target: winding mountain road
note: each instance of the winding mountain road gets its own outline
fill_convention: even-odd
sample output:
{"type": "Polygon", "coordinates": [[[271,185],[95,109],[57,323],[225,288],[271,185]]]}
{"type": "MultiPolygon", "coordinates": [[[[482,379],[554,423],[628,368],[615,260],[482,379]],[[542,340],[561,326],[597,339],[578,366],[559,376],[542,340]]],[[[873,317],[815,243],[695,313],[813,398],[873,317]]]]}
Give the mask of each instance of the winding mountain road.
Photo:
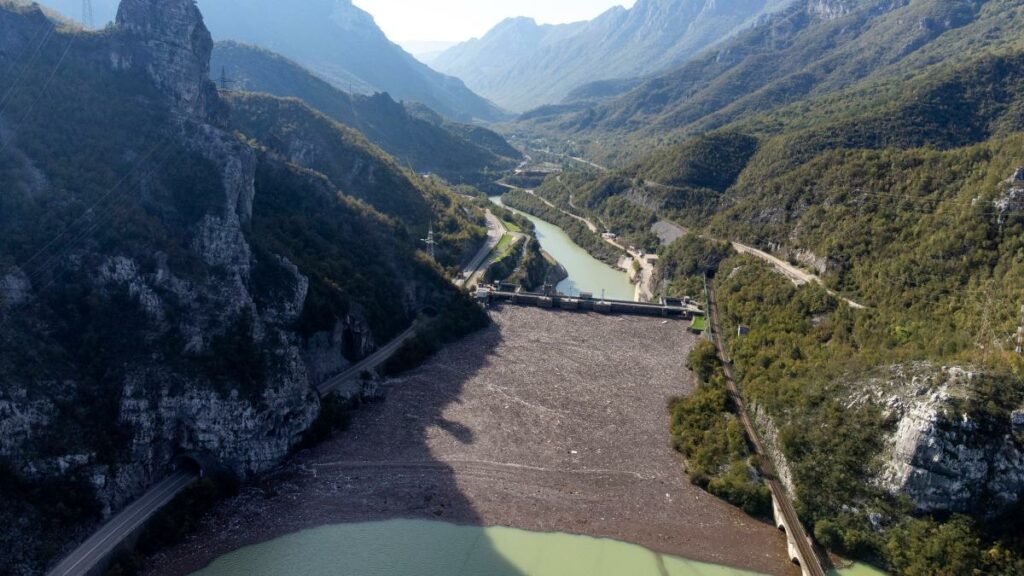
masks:
{"type": "Polygon", "coordinates": [[[778,272],[787,277],[797,286],[815,283],[824,287],[829,294],[836,298],[844,301],[854,309],[865,310],[867,306],[842,296],[825,285],[823,280],[818,276],[803,270],[781,259],[759,249],[736,242],[731,242],[733,248],[739,253],[752,256],[762,260],[773,266],[778,272]]]}
{"type": "Polygon", "coordinates": [[[507,234],[507,230],[503,222],[489,210],[485,210],[485,216],[487,220],[488,235],[487,240],[470,262],[463,270],[461,275],[453,282],[457,287],[462,288],[471,282],[474,276],[486,262],[488,258],[501,241],[503,237],[507,234]]]}
{"type": "MultiPolygon", "coordinates": [[[[827,290],[830,295],[845,302],[853,308],[860,310],[868,309],[868,307],[851,299],[847,298],[828,288],[820,277],[792,265],[785,261],[759,249],[738,242],[732,241],[732,246],[737,252],[758,258],[774,267],[779,273],[787,277],[798,286],[813,283],[819,284],[827,290]]],[[[562,157],[590,166],[604,172],[610,171],[610,169],[580,157],[562,155],[562,157]]],[[[681,188],[651,180],[644,180],[645,186],[674,190],[684,190],[681,188]]]]}
{"type": "Polygon", "coordinates": [[[376,369],[390,358],[409,340],[414,336],[419,325],[418,321],[394,339],[360,362],[352,366],[336,376],[326,381],[316,388],[322,398],[336,391],[344,384],[359,377],[362,372],[376,369]]]}

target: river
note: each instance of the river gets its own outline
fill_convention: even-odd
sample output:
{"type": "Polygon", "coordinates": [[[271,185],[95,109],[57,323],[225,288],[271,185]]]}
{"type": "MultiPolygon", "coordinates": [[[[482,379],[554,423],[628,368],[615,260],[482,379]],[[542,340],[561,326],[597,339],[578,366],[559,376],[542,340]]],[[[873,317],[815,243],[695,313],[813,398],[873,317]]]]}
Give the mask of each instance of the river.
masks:
{"type": "MultiPolygon", "coordinates": [[[[568,278],[557,285],[558,291],[569,296],[577,296],[582,292],[588,292],[611,299],[631,301],[635,299],[636,288],[624,271],[614,268],[595,258],[577,244],[559,227],[533,216],[508,208],[529,219],[535,225],[536,235],[542,248],[563,266],[569,274],[568,278]]],[[[500,196],[490,197],[492,203],[505,207],[500,196]]]]}
{"type": "MultiPolygon", "coordinates": [[[[502,527],[463,526],[436,521],[398,519],[386,521],[329,525],[299,532],[224,555],[194,576],[280,576],[292,573],[307,576],[391,576],[395,575],[442,576],[475,575],[508,576],[747,576],[751,572],[660,554],[643,547],[621,541],[568,534],[534,532],[502,527]]],[[[570,277],[558,285],[559,291],[572,296],[584,291],[614,299],[633,300],[635,288],[626,275],[591,256],[556,226],[538,218],[519,212],[532,221],[542,248],[564,266],[570,277]]],[[[878,576],[883,574],[869,567],[858,565],[832,574],[844,576],[878,576]]],[[[503,207],[500,196],[490,200],[503,207]]]]}

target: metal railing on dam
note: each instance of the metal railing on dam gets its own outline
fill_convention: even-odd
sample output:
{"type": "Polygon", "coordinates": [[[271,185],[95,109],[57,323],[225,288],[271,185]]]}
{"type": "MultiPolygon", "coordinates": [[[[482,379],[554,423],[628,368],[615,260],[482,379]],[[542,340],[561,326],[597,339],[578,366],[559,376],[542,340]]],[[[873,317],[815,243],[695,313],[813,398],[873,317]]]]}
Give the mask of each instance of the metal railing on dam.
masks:
{"type": "Polygon", "coordinates": [[[662,317],[677,317],[688,319],[698,316],[704,316],[705,312],[693,303],[683,300],[668,300],[661,303],[647,303],[599,298],[588,295],[570,296],[554,292],[534,293],[519,290],[515,291],[483,287],[476,292],[476,298],[480,301],[490,303],[506,303],[555,310],[594,312],[605,314],[611,314],[662,317]]]}

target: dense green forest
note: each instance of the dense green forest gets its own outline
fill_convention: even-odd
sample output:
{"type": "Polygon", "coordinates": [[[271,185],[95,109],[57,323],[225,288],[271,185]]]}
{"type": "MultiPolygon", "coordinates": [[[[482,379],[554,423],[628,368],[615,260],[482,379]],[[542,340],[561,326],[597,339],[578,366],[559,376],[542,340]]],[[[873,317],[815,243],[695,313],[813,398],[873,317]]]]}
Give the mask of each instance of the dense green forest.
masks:
{"type": "Polygon", "coordinates": [[[347,195],[365,201],[378,211],[395,218],[410,231],[410,236],[424,237],[432,225],[439,241],[438,260],[446,267],[456,267],[466,255],[482,242],[486,234],[482,214],[469,214],[461,208],[459,199],[441,184],[405,171],[392,159],[368,142],[362,134],[333,121],[293,99],[280,99],[256,94],[231,94],[228,100],[231,106],[232,119],[243,133],[257,140],[288,160],[312,169],[327,177],[333,185],[347,195]]]}
{"type": "MultiPolygon", "coordinates": [[[[610,172],[565,175],[566,190],[546,184],[537,191],[562,208],[569,204],[639,242],[652,223],[668,219],[694,232],[661,249],[660,274],[674,296],[701,294],[704,275],[714,276],[727,342],[747,399],[778,428],[777,445],[788,462],[801,516],[818,540],[833,550],[883,566],[898,574],[1014,574],[1022,571],[1019,505],[1007,507],[983,497],[933,513],[882,488],[878,480],[899,420],[888,406],[864,400],[868,386],[950,366],[973,374],[945,410],[978,422],[978,433],[963,437],[962,445],[1005,436],[1019,450],[1020,437],[1008,433],[1009,413],[1024,406],[1024,360],[1013,352],[1024,296],[1024,117],[1021,68],[1024,7],[1015,1],[863,0],[833,19],[815,15],[809,2],[798,2],[783,15],[761,23],[674,71],[645,80],[624,96],[532,113],[519,126],[534,137],[571,139],[592,158],[618,166],[610,172]],[[799,288],[763,262],[733,254],[725,240],[737,240],[773,253],[823,279],[799,288]],[[827,290],[865,305],[854,309],[827,290]],[[735,336],[740,325],[750,327],[749,336],[735,336]]],[[[676,405],[672,433],[700,483],[744,506],[747,500],[723,493],[709,479],[725,478],[746,457],[727,442],[708,442],[702,431],[718,431],[714,438],[728,439],[728,420],[713,382],[705,373],[695,396],[676,405]]]]}
{"type": "Polygon", "coordinates": [[[368,96],[343,92],[291,60],[258,47],[231,42],[220,42],[215,46],[210,73],[215,81],[225,75],[230,81],[230,90],[265,93],[281,97],[299,99],[337,122],[360,132],[405,165],[411,165],[416,171],[436,173],[449,180],[480,185],[489,184],[493,179],[492,175],[514,166],[521,154],[496,133],[481,126],[457,123],[446,119],[421,104],[396,102],[390,95],[383,93],[368,96]]]}
{"type": "Polygon", "coordinates": [[[687,366],[698,375],[698,387],[694,393],[675,402],[672,406],[672,431],[674,447],[686,458],[688,475],[693,483],[738,506],[751,515],[767,517],[772,513],[771,496],[767,486],[760,481],[746,437],[727,392],[725,378],[716,347],[703,339],[689,356],[687,366]]]}
{"type": "Polygon", "coordinates": [[[242,476],[261,466],[246,449],[284,456],[320,406],[310,387],[320,375],[307,370],[301,355],[319,346],[340,369],[406,328],[421,311],[451,312],[449,322],[433,328],[432,341],[445,342],[480,327],[488,319],[448,282],[443,267],[456,267],[485,237],[480,213],[440,182],[410,173],[359,134],[294,101],[237,94],[222,99],[204,76],[203,27],[188,26],[197,47],[173,69],[119,66],[113,60],[146,62],[154,45],[115,25],[94,33],[54,25],[34,6],[15,8],[0,2],[0,85],[4,85],[0,151],[0,397],[5,434],[0,461],[1,572],[40,573],[71,543],[90,532],[105,507],[120,507],[169,470],[176,452],[188,448],[224,455],[242,476]],[[429,261],[419,242],[432,222],[441,237],[438,262],[429,261]],[[241,412],[275,424],[243,430],[235,426],[241,412]],[[187,109],[172,90],[181,87],[198,99],[187,109]],[[33,66],[15,65],[34,52],[33,66]]]}

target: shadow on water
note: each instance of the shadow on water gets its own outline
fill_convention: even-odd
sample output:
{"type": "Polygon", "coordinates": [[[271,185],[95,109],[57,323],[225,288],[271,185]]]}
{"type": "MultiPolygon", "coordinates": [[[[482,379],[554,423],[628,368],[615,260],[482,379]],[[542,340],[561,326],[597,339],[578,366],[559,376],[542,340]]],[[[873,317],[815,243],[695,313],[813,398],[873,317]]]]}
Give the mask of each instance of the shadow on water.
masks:
{"type": "MultiPolygon", "coordinates": [[[[510,562],[493,545],[485,531],[466,528],[484,524],[469,498],[460,489],[455,469],[435,455],[431,445],[473,445],[479,432],[470,425],[445,418],[445,409],[460,402],[466,383],[486,365],[503,338],[499,326],[493,326],[443,350],[424,367],[388,383],[386,400],[366,405],[354,414],[349,430],[294,458],[287,472],[259,480],[246,490],[252,501],[227,503],[184,549],[172,552],[172,557],[181,551],[184,564],[171,568],[154,567],[152,574],[186,574],[214,561],[202,574],[212,576],[300,574],[304,575],[363,576],[402,574],[429,576],[529,576],[510,562]],[[228,523],[242,527],[234,536],[223,536],[228,523]]],[[[481,422],[485,425],[501,426],[502,422],[481,422]]]]}

